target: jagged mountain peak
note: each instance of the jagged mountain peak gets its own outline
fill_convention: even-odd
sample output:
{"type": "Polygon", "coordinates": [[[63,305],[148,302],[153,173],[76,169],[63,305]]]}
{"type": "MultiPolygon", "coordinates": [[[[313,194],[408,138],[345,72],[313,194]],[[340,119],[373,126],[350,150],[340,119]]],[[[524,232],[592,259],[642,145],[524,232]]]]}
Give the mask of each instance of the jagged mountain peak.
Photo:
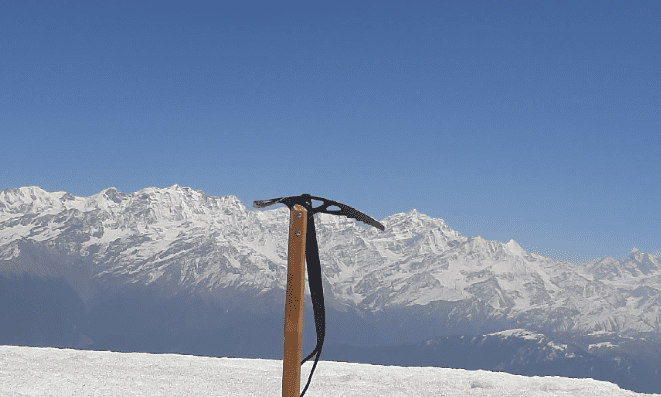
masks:
{"type": "Polygon", "coordinates": [[[51,192],[49,192],[37,186],[25,186],[17,188],[8,188],[0,191],[0,201],[8,201],[12,202],[18,200],[22,201],[23,203],[27,203],[32,202],[40,198],[50,196],[51,192]]]}
{"type": "Polygon", "coordinates": [[[404,232],[418,233],[430,230],[437,229],[454,237],[463,237],[460,233],[450,228],[444,220],[440,218],[433,218],[414,209],[407,213],[398,213],[387,217],[380,221],[386,228],[386,233],[390,230],[394,231],[397,234],[404,232]]]}
{"type": "Polygon", "coordinates": [[[236,211],[244,214],[248,209],[235,195],[219,196],[207,196],[204,191],[175,184],[166,188],[148,187],[129,194],[124,193],[113,187],[106,189],[95,195],[88,198],[89,204],[85,207],[105,209],[112,207],[126,207],[129,211],[134,210],[152,213],[152,221],[180,219],[176,215],[172,218],[173,211],[179,214],[184,218],[212,217],[214,212],[219,211],[231,212],[236,211]]]}
{"type": "Polygon", "coordinates": [[[611,280],[625,278],[637,278],[650,275],[651,273],[656,272],[661,268],[661,262],[659,258],[646,252],[641,252],[635,248],[624,261],[615,258],[609,257],[598,259],[587,266],[596,278],[611,280]]]}
{"type": "Polygon", "coordinates": [[[519,245],[515,240],[511,239],[508,243],[505,244],[511,253],[522,256],[528,254],[528,252],[519,245]]]}
{"type": "Polygon", "coordinates": [[[66,192],[61,191],[49,192],[37,186],[25,186],[17,188],[10,188],[0,191],[0,219],[28,214],[40,213],[56,211],[60,211],[71,207],[71,202],[76,200],[76,197],[66,192]]]}

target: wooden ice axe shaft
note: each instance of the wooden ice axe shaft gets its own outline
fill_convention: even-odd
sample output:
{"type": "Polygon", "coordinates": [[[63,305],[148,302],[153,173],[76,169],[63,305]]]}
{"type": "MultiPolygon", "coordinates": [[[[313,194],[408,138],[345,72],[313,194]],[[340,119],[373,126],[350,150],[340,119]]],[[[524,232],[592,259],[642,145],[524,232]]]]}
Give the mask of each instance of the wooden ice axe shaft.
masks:
{"type": "Polygon", "coordinates": [[[291,210],[289,233],[287,286],[285,312],[284,337],[284,349],[282,391],[282,397],[300,397],[300,383],[302,342],[304,323],[304,303],[305,269],[306,238],[307,224],[307,210],[299,205],[295,205],[291,210]]]}

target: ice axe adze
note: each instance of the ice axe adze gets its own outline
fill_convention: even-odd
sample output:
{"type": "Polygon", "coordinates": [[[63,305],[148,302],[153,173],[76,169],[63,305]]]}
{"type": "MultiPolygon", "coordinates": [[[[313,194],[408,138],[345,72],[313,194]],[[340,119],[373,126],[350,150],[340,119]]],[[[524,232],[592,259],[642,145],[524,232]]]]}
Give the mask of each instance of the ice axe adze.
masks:
{"type": "Polygon", "coordinates": [[[325,334],[325,311],[319,255],[314,220],[314,213],[324,213],[338,215],[356,219],[384,231],[385,227],[379,222],[363,213],[347,205],[319,197],[304,194],[302,195],[253,202],[254,207],[262,208],[279,203],[285,204],[291,211],[289,231],[287,288],[285,310],[284,347],[282,397],[298,397],[300,390],[300,376],[301,366],[316,353],[316,357],[307,383],[301,395],[303,397],[309,385],[323,346],[325,334]],[[311,354],[301,361],[304,312],[304,297],[305,263],[307,259],[310,292],[313,305],[317,338],[317,345],[311,354]],[[312,204],[313,199],[324,203],[315,208],[312,204]],[[329,210],[328,206],[336,206],[340,210],[329,210]]]}

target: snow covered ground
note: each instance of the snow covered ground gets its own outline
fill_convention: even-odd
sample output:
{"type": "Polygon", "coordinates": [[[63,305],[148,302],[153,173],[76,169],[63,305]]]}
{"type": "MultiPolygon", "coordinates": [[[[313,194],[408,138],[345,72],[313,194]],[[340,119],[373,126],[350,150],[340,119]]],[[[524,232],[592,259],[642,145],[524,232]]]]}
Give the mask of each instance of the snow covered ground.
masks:
{"type": "MultiPolygon", "coordinates": [[[[0,346],[0,396],[260,396],[281,396],[282,361],[277,360],[215,358],[170,354],[124,353],[67,349],[8,346],[0,346]]],[[[414,396],[418,397],[433,396],[583,396],[659,396],[660,394],[644,394],[623,390],[614,384],[597,380],[553,377],[528,377],[496,372],[426,367],[413,368],[324,361],[319,361],[306,396],[414,396]]],[[[312,364],[306,363],[301,373],[302,389],[307,381],[312,364]]]]}

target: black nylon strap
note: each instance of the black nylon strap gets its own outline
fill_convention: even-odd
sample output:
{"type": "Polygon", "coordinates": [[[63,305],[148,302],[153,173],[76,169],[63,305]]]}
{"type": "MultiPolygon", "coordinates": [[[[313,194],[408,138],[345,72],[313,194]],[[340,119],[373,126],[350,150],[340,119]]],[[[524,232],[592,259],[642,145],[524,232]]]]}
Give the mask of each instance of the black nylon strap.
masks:
{"type": "Polygon", "coordinates": [[[316,353],[316,358],[307,383],[301,395],[303,397],[308,387],[320,356],[324,341],[325,335],[325,310],[321,270],[314,219],[314,213],[308,212],[307,230],[306,237],[306,260],[307,264],[308,280],[314,312],[317,340],[317,344],[312,353],[302,360],[301,365],[309,359],[316,353]]]}

